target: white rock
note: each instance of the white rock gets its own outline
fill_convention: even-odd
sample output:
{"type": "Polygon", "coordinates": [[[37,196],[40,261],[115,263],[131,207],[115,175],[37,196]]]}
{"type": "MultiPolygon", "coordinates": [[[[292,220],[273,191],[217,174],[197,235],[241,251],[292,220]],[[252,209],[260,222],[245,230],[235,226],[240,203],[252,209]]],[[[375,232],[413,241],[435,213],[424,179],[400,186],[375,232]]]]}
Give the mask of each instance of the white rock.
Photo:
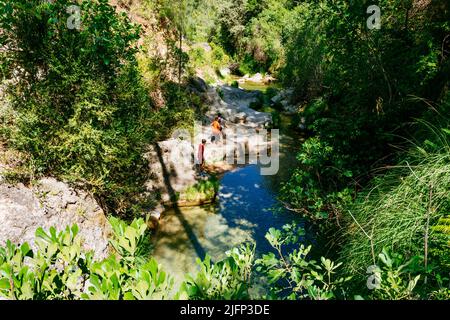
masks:
{"type": "Polygon", "coordinates": [[[257,82],[262,82],[263,78],[263,76],[259,73],[256,74],[250,78],[249,77],[248,81],[257,82]]]}
{"type": "Polygon", "coordinates": [[[223,68],[219,70],[219,74],[220,73],[222,77],[225,77],[231,74],[231,70],[230,69],[226,67],[227,68],[223,68]]]}
{"type": "Polygon", "coordinates": [[[245,122],[247,118],[247,114],[244,112],[240,112],[234,115],[234,120],[232,120],[236,123],[245,123],[245,122]]]}

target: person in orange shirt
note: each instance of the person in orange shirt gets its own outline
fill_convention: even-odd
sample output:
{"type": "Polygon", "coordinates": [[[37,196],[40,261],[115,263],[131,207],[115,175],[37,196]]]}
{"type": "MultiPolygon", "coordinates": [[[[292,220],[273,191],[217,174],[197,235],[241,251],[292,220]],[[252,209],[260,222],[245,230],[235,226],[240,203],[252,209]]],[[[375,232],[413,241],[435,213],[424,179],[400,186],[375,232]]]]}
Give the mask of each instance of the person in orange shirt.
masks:
{"type": "Polygon", "coordinates": [[[211,125],[212,127],[212,133],[211,142],[217,143],[219,141],[221,134],[222,127],[221,126],[218,120],[220,119],[216,116],[214,120],[211,125]]]}

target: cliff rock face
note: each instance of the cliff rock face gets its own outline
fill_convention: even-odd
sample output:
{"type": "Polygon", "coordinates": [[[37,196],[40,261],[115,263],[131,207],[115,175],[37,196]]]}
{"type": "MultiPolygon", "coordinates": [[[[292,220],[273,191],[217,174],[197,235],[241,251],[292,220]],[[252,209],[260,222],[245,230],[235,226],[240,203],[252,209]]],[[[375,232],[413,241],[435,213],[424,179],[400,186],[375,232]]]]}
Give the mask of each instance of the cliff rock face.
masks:
{"type": "Polygon", "coordinates": [[[17,244],[28,242],[33,246],[35,230],[40,226],[47,230],[53,225],[59,231],[73,224],[78,224],[80,232],[80,236],[84,239],[84,249],[93,250],[97,259],[105,258],[108,253],[108,242],[107,238],[110,232],[110,226],[102,210],[91,196],[84,192],[74,190],[67,185],[52,178],[44,178],[31,188],[27,187],[22,184],[14,185],[0,184],[0,245],[4,245],[8,239],[17,244]]]}

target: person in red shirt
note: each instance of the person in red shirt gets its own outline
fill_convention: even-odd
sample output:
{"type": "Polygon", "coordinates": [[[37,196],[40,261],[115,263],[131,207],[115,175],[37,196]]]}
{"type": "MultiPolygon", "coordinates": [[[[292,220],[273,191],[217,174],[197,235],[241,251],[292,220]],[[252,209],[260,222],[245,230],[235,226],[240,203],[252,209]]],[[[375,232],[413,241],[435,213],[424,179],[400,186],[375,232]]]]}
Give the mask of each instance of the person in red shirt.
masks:
{"type": "Polygon", "coordinates": [[[199,144],[198,151],[198,155],[197,155],[199,167],[200,168],[200,172],[203,172],[204,168],[204,166],[205,160],[204,155],[206,140],[204,139],[203,138],[201,144],[199,144]]]}

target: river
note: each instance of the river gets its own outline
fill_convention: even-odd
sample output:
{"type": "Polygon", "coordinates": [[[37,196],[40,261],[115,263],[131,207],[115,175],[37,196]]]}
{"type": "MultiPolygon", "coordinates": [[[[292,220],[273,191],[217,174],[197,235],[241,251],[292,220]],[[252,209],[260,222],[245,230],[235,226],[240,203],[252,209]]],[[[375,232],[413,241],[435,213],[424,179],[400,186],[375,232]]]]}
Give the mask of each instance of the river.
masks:
{"type": "Polygon", "coordinates": [[[198,269],[196,259],[206,253],[210,255],[214,262],[224,257],[227,250],[246,241],[254,241],[256,245],[256,255],[270,251],[270,246],[265,238],[265,234],[271,227],[279,228],[288,223],[295,221],[302,226],[304,221],[298,215],[283,208],[277,199],[277,193],[282,182],[287,180],[295,163],[295,158],[301,137],[291,134],[284,134],[281,129],[280,142],[280,169],[277,175],[269,176],[260,175],[260,164],[242,166],[224,174],[220,179],[220,186],[217,200],[215,204],[206,206],[185,208],[180,208],[176,210],[169,210],[164,213],[159,227],[153,237],[154,250],[152,254],[168,273],[174,276],[176,288],[182,281],[186,273],[195,274],[198,269]]]}

